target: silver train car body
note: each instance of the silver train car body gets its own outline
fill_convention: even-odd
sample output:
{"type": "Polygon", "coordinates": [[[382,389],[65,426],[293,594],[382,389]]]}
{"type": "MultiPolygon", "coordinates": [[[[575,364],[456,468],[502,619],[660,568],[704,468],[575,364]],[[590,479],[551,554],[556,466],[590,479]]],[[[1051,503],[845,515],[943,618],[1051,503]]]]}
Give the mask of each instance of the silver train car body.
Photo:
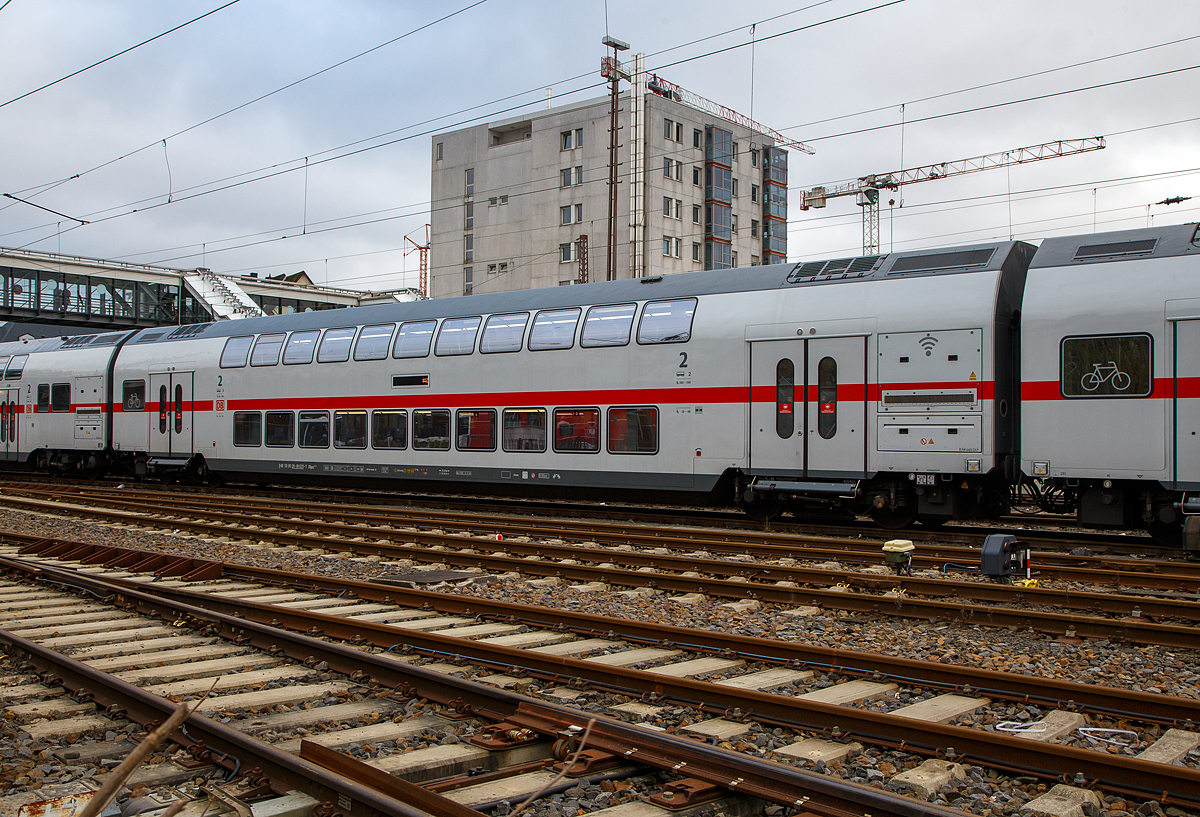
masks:
{"type": "Polygon", "coordinates": [[[1046,241],[1040,249],[1014,242],[518,292],[0,345],[0,358],[27,356],[23,370],[1,384],[16,395],[7,459],[57,470],[117,470],[263,482],[393,483],[460,491],[738,503],[754,515],[835,510],[869,513],[886,527],[995,515],[1009,505],[1019,484],[1031,484],[1045,503],[1100,524],[1180,529],[1200,480],[1194,438],[1198,383],[1192,317],[1200,317],[1196,225],[1046,241]],[[39,388],[69,382],[81,399],[66,411],[40,411],[39,388]],[[90,408],[84,392],[100,377],[102,442],[77,436],[90,408]],[[1150,346],[1150,393],[1135,397],[1146,376],[1124,362],[1150,346]],[[1149,252],[1083,249],[1147,244],[1149,252]]]}

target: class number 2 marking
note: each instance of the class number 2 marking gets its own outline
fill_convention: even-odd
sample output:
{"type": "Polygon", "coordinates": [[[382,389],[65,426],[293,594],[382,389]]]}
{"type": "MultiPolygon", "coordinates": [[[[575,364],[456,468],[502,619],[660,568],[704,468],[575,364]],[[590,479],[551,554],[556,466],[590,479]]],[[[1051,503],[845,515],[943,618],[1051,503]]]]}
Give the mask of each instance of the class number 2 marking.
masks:
{"type": "Polygon", "coordinates": [[[687,359],[688,361],[688,356],[686,352],[679,352],[680,357],[681,359],[678,368],[683,369],[688,368],[687,359]]]}

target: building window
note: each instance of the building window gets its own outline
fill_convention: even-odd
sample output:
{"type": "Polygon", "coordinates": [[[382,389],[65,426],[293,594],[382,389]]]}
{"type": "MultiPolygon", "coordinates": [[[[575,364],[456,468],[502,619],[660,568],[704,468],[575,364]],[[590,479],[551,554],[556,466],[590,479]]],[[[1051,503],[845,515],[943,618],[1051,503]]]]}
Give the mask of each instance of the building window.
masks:
{"type": "Polygon", "coordinates": [[[465,189],[464,196],[473,196],[474,192],[475,178],[474,174],[475,172],[473,168],[465,170],[465,189]]]}
{"type": "Polygon", "coordinates": [[[572,209],[570,205],[560,207],[560,222],[563,226],[572,223],[572,209]]]}
{"type": "Polygon", "coordinates": [[[694,129],[693,136],[693,147],[697,148],[701,148],[704,146],[703,133],[700,129],[694,129]]]}
{"type": "Polygon", "coordinates": [[[560,257],[560,263],[565,263],[573,260],[572,243],[564,243],[559,245],[560,257]]]}
{"type": "Polygon", "coordinates": [[[692,171],[693,185],[700,186],[702,182],[701,179],[701,168],[697,166],[693,166],[692,171]]]}
{"type": "Polygon", "coordinates": [[[444,153],[443,151],[444,143],[439,142],[436,146],[436,160],[440,161],[443,159],[444,153]]]}
{"type": "Polygon", "coordinates": [[[473,201],[469,201],[465,203],[465,229],[472,229],[474,225],[473,201]]]}
{"type": "Polygon", "coordinates": [[[473,239],[473,235],[464,235],[464,261],[468,262],[472,262],[474,253],[473,239]]]}
{"type": "Polygon", "coordinates": [[[489,200],[489,206],[496,206],[498,202],[498,201],[497,197],[490,197],[489,200]]]}
{"type": "Polygon", "coordinates": [[[561,177],[561,182],[560,187],[566,188],[572,185],[572,181],[573,173],[572,168],[567,168],[560,171],[561,177]]]}
{"type": "Polygon", "coordinates": [[[672,170],[673,164],[672,160],[668,158],[663,158],[663,177],[670,179],[672,176],[672,170]]]}
{"type": "Polygon", "coordinates": [[[495,274],[497,265],[493,263],[488,265],[487,269],[487,273],[490,275],[495,274]]]}
{"type": "Polygon", "coordinates": [[[680,258],[682,253],[682,247],[683,241],[679,238],[674,238],[674,257],[680,258]]]}
{"type": "Polygon", "coordinates": [[[683,127],[682,123],[676,123],[675,141],[682,143],[682,139],[683,127]]]}
{"type": "Polygon", "coordinates": [[[751,149],[750,153],[751,163],[753,167],[757,167],[759,160],[759,151],[751,149]]]}
{"type": "Polygon", "coordinates": [[[664,217],[670,218],[672,214],[672,204],[673,200],[669,197],[663,197],[663,211],[664,217]]]}
{"type": "Polygon", "coordinates": [[[473,267],[465,267],[463,271],[463,294],[468,295],[472,294],[473,288],[473,267]]]}
{"type": "Polygon", "coordinates": [[[736,234],[738,231],[738,218],[736,214],[731,214],[731,229],[733,234],[736,234]]]}
{"type": "Polygon", "coordinates": [[[583,129],[581,128],[574,131],[575,135],[575,148],[583,148],[583,129]]]}
{"type": "Polygon", "coordinates": [[[693,241],[692,246],[692,260],[696,262],[701,261],[701,244],[693,241]]]}
{"type": "Polygon", "coordinates": [[[736,269],[738,265],[738,255],[736,251],[732,251],[731,254],[731,266],[736,269]]]}
{"type": "Polygon", "coordinates": [[[499,272],[502,274],[507,273],[509,265],[508,262],[499,262],[499,272]]]}
{"type": "Polygon", "coordinates": [[[666,257],[671,257],[672,251],[673,241],[671,237],[664,236],[662,240],[662,254],[666,257]]]}
{"type": "Polygon", "coordinates": [[[669,119],[664,119],[664,138],[667,140],[673,140],[675,131],[675,123],[669,119]]]}
{"type": "Polygon", "coordinates": [[[507,205],[509,199],[509,195],[503,195],[499,197],[499,205],[507,205]]]}
{"type": "Polygon", "coordinates": [[[701,220],[701,205],[692,205],[692,223],[699,224],[701,220]]]}
{"type": "Polygon", "coordinates": [[[731,181],[732,183],[732,196],[735,197],[739,196],[738,179],[733,177],[731,181]]]}
{"type": "Polygon", "coordinates": [[[755,202],[755,203],[759,201],[759,185],[751,185],[751,202],[755,202]]]}
{"type": "Polygon", "coordinates": [[[735,140],[732,144],[732,151],[733,161],[736,162],[738,157],[739,151],[739,145],[735,140]]]}
{"type": "Polygon", "coordinates": [[[751,258],[751,267],[760,265],[760,261],[758,256],[752,255],[751,258]]]}
{"type": "Polygon", "coordinates": [[[751,220],[751,238],[759,238],[759,221],[755,220],[751,220]]]}
{"type": "Polygon", "coordinates": [[[684,164],[680,161],[675,161],[675,180],[680,181],[682,180],[682,166],[684,164]]]}
{"type": "Polygon", "coordinates": [[[575,211],[575,220],[578,224],[583,221],[582,207],[581,203],[574,205],[575,211]]]}
{"type": "Polygon", "coordinates": [[[561,150],[572,150],[574,147],[573,132],[568,130],[560,133],[561,150]]]}
{"type": "Polygon", "coordinates": [[[662,253],[664,257],[671,257],[680,258],[682,250],[682,240],[675,237],[663,236],[663,242],[662,253]]]}

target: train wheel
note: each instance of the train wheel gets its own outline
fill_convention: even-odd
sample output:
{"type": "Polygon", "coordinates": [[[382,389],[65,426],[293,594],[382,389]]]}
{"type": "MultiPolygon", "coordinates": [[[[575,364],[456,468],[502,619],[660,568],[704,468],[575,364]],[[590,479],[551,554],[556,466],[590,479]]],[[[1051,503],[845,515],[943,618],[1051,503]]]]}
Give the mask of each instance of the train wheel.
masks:
{"type": "Polygon", "coordinates": [[[744,502],[742,506],[743,511],[752,519],[756,521],[765,523],[769,522],[780,514],[783,510],[783,505],[780,501],[765,499],[755,499],[754,501],[748,502],[744,502]]]}
{"type": "Polygon", "coordinates": [[[880,508],[873,508],[868,512],[873,521],[881,527],[888,530],[897,530],[911,525],[916,515],[916,504],[904,504],[893,509],[888,507],[880,508]]]}
{"type": "Polygon", "coordinates": [[[1181,549],[1183,545],[1183,526],[1181,521],[1177,520],[1165,524],[1157,518],[1148,524],[1147,529],[1151,537],[1158,543],[1166,547],[1181,549]]]}

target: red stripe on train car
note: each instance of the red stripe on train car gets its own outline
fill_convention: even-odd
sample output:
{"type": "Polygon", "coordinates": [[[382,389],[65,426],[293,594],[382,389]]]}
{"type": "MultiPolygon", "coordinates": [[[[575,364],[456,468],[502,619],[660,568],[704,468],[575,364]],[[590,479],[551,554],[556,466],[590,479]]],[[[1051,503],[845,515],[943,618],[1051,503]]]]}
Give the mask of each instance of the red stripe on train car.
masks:
{"type": "MultiPolygon", "coordinates": [[[[1021,398],[1025,401],[1042,401],[1075,399],[1101,399],[1110,395],[1100,395],[1095,398],[1081,395],[1077,398],[1068,398],[1063,395],[1059,381],[1023,381],[1021,385],[1021,398]]],[[[1151,394],[1137,397],[1144,399],[1171,399],[1175,394],[1175,380],[1171,378],[1155,378],[1151,394]]],[[[1200,378],[1179,378],[1179,397],[1200,397],[1200,378]]],[[[1120,398],[1121,394],[1110,396],[1120,398]]]]}

